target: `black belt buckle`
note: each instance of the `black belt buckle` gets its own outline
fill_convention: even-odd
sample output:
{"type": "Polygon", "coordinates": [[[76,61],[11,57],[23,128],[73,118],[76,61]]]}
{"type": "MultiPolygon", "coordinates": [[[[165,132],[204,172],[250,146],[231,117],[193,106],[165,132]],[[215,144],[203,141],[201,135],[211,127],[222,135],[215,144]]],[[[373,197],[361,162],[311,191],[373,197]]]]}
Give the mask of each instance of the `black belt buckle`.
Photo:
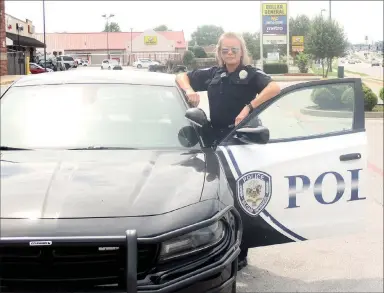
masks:
{"type": "Polygon", "coordinates": [[[127,254],[126,265],[127,289],[127,293],[137,293],[137,249],[137,234],[136,230],[127,230],[126,233],[126,244],[127,254]]]}

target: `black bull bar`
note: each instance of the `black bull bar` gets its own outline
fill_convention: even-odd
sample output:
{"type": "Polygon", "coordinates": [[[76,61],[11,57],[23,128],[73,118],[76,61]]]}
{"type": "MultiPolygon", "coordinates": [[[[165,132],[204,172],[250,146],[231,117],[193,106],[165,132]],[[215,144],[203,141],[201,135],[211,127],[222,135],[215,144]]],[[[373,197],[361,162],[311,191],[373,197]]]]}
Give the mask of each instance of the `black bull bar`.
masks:
{"type": "Polygon", "coordinates": [[[230,211],[237,221],[238,225],[235,247],[239,247],[243,233],[240,214],[238,212],[233,206],[228,206],[217,213],[212,217],[206,220],[154,237],[142,238],[137,238],[137,230],[126,230],[125,236],[75,236],[53,237],[0,237],[0,247],[10,245],[24,245],[29,244],[32,242],[51,242],[50,245],[55,246],[55,244],[77,245],[81,246],[83,245],[99,243],[104,245],[109,243],[113,244],[125,242],[127,248],[126,267],[126,286],[127,293],[137,293],[137,256],[138,250],[137,246],[138,242],[145,244],[155,243],[159,243],[172,238],[209,226],[225,216],[230,211]]]}

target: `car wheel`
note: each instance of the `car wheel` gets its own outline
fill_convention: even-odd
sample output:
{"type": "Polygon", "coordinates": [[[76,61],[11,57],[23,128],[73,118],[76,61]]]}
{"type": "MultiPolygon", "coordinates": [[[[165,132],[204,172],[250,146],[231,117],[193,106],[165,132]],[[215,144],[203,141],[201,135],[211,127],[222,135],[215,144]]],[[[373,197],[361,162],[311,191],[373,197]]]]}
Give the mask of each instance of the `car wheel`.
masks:
{"type": "Polygon", "coordinates": [[[139,64],[137,66],[138,69],[142,68],[142,66],[143,65],[139,64]]]}
{"type": "Polygon", "coordinates": [[[65,63],[65,66],[67,70],[71,67],[70,66],[68,63],[65,63]]]}

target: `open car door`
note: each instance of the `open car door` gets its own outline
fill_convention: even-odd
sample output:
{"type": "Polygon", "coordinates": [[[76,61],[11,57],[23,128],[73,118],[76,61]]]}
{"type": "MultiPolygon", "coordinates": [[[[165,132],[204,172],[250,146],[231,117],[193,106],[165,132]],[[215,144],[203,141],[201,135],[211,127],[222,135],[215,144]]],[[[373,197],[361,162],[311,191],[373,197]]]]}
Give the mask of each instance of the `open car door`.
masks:
{"type": "Polygon", "coordinates": [[[236,206],[242,216],[244,227],[244,241],[246,246],[253,247],[307,240],[353,233],[362,231],[368,199],[365,187],[367,168],[367,141],[365,129],[364,102],[361,80],[352,78],[323,80],[297,84],[283,89],[278,96],[257,108],[220,143],[216,151],[226,170],[226,174],[234,194],[236,206]],[[264,142],[263,135],[268,135],[269,130],[269,140],[264,142]]]}

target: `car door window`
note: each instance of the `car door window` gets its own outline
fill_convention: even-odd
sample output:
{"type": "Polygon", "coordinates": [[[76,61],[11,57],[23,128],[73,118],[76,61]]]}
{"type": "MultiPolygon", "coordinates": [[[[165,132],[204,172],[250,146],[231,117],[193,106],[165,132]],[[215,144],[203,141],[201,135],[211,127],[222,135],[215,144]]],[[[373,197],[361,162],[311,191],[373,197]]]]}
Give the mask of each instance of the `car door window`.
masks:
{"type": "Polygon", "coordinates": [[[251,119],[247,124],[252,127],[260,125],[267,127],[270,133],[270,142],[281,140],[291,140],[335,133],[346,132],[353,131],[355,91],[353,82],[349,83],[337,83],[311,86],[297,89],[284,94],[266,109],[256,116],[251,119]]]}

